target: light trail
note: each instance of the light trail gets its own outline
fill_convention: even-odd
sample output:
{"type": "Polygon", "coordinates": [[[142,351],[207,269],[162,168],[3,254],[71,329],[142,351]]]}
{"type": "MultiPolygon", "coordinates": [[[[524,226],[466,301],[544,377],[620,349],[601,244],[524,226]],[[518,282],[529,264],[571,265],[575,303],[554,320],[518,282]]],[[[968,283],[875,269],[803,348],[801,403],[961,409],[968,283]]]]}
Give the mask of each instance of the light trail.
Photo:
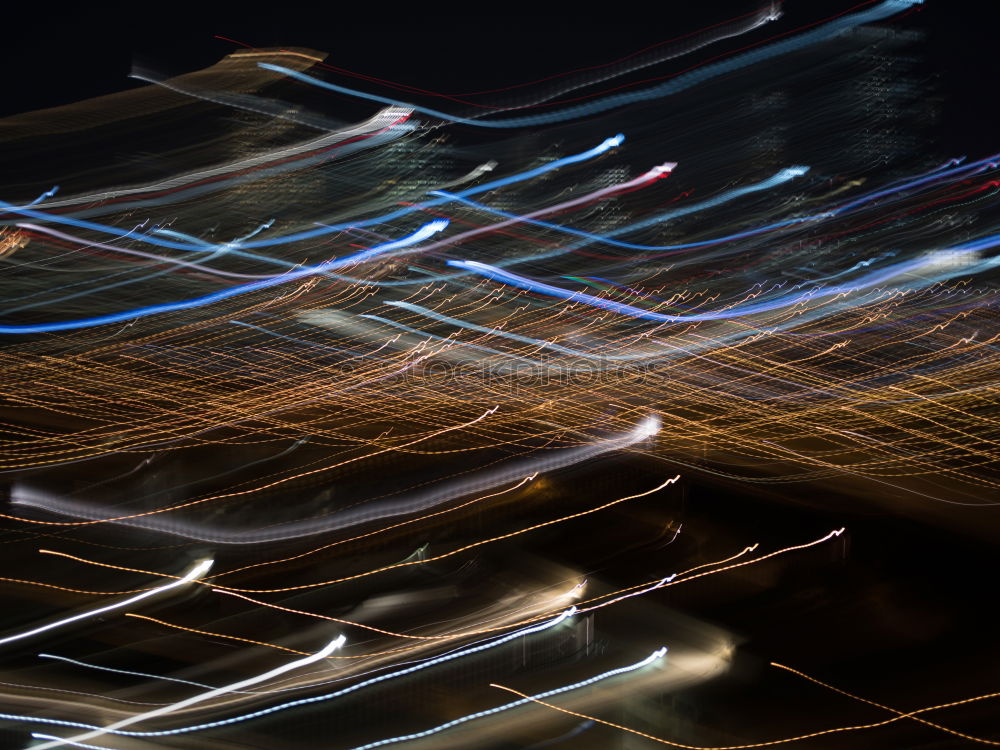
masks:
{"type": "Polygon", "coordinates": [[[532,697],[524,696],[522,699],[493,708],[467,715],[424,731],[376,741],[354,747],[350,750],[369,750],[376,747],[424,738],[472,721],[494,715],[529,703],[533,700],[548,697],[578,689],[620,675],[635,671],[652,664],[663,657],[667,648],[661,648],[651,654],[640,662],[601,673],[588,679],[549,690],[532,697]]]}
{"type": "Polygon", "coordinates": [[[886,19],[923,2],[923,0],[885,0],[871,8],[835,19],[817,28],[787,39],[681,74],[666,83],[639,91],[614,94],[594,102],[572,106],[550,113],[495,120],[466,118],[329,83],[295,70],[270,63],[257,63],[260,68],[276,72],[310,85],[365,100],[408,109],[455,124],[495,129],[533,127],[563,122],[585,116],[594,115],[629,104],[660,99],[684,91],[714,78],[750,65],[781,56],[828,39],[860,25],[886,19]]]}
{"type": "Polygon", "coordinates": [[[407,237],[319,265],[294,270],[280,276],[268,278],[224,289],[214,293],[181,301],[155,305],[83,319],[42,324],[0,325],[0,334],[21,334],[46,333],[92,327],[166,313],[192,309],[209,305],[240,295],[246,294],[318,275],[330,270],[364,262],[381,254],[418,243],[445,229],[447,221],[437,220],[425,225],[407,237]]]}
{"type": "MultiPolygon", "coordinates": [[[[493,684],[492,686],[523,697],[526,700],[575,717],[591,721],[641,737],[648,740],[684,750],[745,750],[791,743],[828,735],[879,728],[907,718],[917,718],[919,714],[1000,697],[1000,693],[990,693],[950,702],[926,707],[908,712],[898,712],[897,716],[882,721],[837,727],[763,742],[718,746],[692,745],[662,738],[612,722],[568,709],[540,700],[541,696],[530,696],[503,685],[493,684]]],[[[949,730],[936,724],[931,724],[936,728],[943,729],[964,739],[983,744],[998,745],[996,741],[949,730]]]]}
{"type": "MultiPolygon", "coordinates": [[[[228,248],[233,251],[242,251],[285,244],[313,239],[349,229],[356,229],[383,224],[426,209],[447,204],[449,199],[440,198],[400,209],[369,219],[323,225],[320,229],[306,231],[278,238],[255,240],[228,248]]],[[[494,180],[458,193],[461,197],[475,195],[529,180],[565,166],[581,163],[599,156],[621,145],[625,139],[625,135],[619,134],[606,139],[597,146],[582,152],[555,160],[541,166],[510,176],[494,180]]],[[[40,220],[77,227],[106,234],[118,235],[121,231],[115,227],[15,206],[0,200],[0,209],[40,220]]],[[[145,243],[172,249],[201,252],[206,249],[206,244],[179,243],[146,234],[135,237],[145,243]]]]}
{"type": "Polygon", "coordinates": [[[517,638],[554,628],[576,612],[575,607],[571,607],[555,618],[543,624],[521,629],[486,643],[452,652],[409,667],[368,679],[332,693],[294,700],[271,707],[225,719],[169,730],[139,732],[130,730],[110,729],[77,722],[4,713],[0,713],[0,718],[10,720],[79,728],[117,735],[139,737],[170,736],[235,724],[303,705],[335,699],[372,685],[423,670],[433,666],[472,654],[495,648],[517,638]]]}
{"type": "Polygon", "coordinates": [[[246,687],[273,679],[285,673],[324,659],[344,644],[346,638],[341,634],[322,649],[302,659],[293,661],[258,675],[198,694],[178,702],[120,720],[109,725],[71,737],[65,740],[59,739],[35,746],[32,750],[48,750],[68,744],[78,743],[115,732],[127,726],[177,712],[227,693],[238,691],[246,687]]]}
{"type": "Polygon", "coordinates": [[[18,633],[0,638],[0,645],[6,644],[27,638],[82,620],[123,608],[157,595],[180,587],[197,580],[209,570],[212,564],[212,559],[207,559],[197,563],[182,577],[169,583],[142,592],[126,599],[93,609],[18,633]]]}
{"type": "MultiPolygon", "coordinates": [[[[738,639],[679,612],[706,577],[731,574],[708,595],[755,639],[764,624],[737,611],[749,589],[780,605],[801,566],[823,568],[846,584],[906,568],[894,550],[939,546],[985,533],[1000,485],[1000,286],[1000,162],[997,154],[946,159],[928,150],[937,103],[919,58],[921,15],[917,0],[852,0],[837,17],[799,8],[777,30],[705,52],[687,64],[619,78],[777,20],[779,3],[607,63],[469,95],[445,95],[324,65],[322,52],[246,50],[199,70],[114,96],[3,120],[0,142],[14,157],[0,213],[1,380],[0,473],[12,475],[3,490],[10,611],[50,612],[7,627],[9,646],[52,635],[81,636],[63,658],[46,655],[0,686],[15,730],[61,726],[66,738],[35,732],[33,742],[84,746],[83,737],[119,736],[118,744],[204,731],[199,745],[260,732],[266,746],[316,713],[350,724],[357,699],[378,723],[352,727],[340,742],[476,744],[473,733],[558,720],[544,694],[519,693],[520,710],[464,714],[496,703],[485,685],[565,672],[567,655],[670,634],[671,670],[624,677],[606,696],[622,702],[712,678],[737,656],[738,639]],[[451,102],[423,112],[391,105],[361,123],[342,116],[321,71],[406,93],[451,102]],[[221,572],[161,574],[186,546],[226,562],[221,572]],[[352,645],[316,660],[304,628],[347,633],[352,645]],[[204,605],[166,596],[189,583],[222,595],[204,605]],[[642,491],[682,469],[694,484],[689,492],[642,491]],[[884,546],[879,514],[917,518],[884,546]],[[724,539],[759,538],[772,541],[709,560],[724,539]],[[857,526],[818,535],[847,502],[857,526]],[[765,493],[796,500],[796,514],[760,507],[765,493]],[[442,705],[467,705],[443,716],[420,712],[440,690],[442,705]],[[730,515],[728,493],[759,488],[730,515]],[[411,705],[412,725],[378,706],[411,705]],[[451,677],[483,668],[487,676],[458,684],[451,677]],[[707,501],[698,480],[725,485],[707,501]],[[237,690],[246,674],[271,682],[237,690]]],[[[929,564],[955,586],[955,610],[971,636],[943,659],[925,640],[939,616],[906,633],[881,614],[896,598],[855,599],[878,633],[947,676],[960,649],[967,695],[991,646],[969,570],[984,569],[974,545],[929,564]]],[[[879,731],[889,744],[916,731],[996,745],[922,713],[956,704],[988,718],[987,695],[907,713],[776,664],[886,721],[825,729],[823,693],[792,729],[746,727],[753,747],[879,731]]],[[[827,637],[806,624],[795,631],[831,659],[850,659],[857,638],[827,637]]],[[[584,709],[599,697],[583,690],[555,704],[584,709]]]]}
{"type": "MultiPolygon", "coordinates": [[[[463,497],[488,491],[505,484],[523,481],[524,477],[554,471],[585,462],[606,453],[627,449],[651,438],[660,430],[659,417],[650,416],[628,431],[578,448],[567,449],[550,455],[511,462],[498,469],[466,479],[444,483],[439,487],[389,500],[373,502],[359,508],[333,513],[324,518],[293,522],[263,530],[201,527],[181,520],[160,521],[144,518],[150,513],[65,523],[69,525],[127,521],[129,525],[190,539],[218,544],[234,544],[243,545],[283,541],[348,529],[358,525],[378,522],[403,515],[426,514],[430,509],[463,497]]],[[[62,515],[92,517],[101,513],[85,503],[16,491],[11,494],[13,503],[42,509],[62,515]]]]}

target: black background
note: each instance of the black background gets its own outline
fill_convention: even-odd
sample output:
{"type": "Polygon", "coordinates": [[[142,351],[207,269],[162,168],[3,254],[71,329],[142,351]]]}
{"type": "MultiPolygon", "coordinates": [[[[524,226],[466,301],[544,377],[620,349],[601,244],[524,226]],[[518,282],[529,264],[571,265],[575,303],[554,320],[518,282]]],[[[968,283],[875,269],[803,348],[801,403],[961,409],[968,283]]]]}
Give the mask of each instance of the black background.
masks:
{"type": "MultiPolygon", "coordinates": [[[[64,104],[141,85],[127,77],[134,62],[168,76],[194,70],[213,63],[238,46],[215,37],[224,36],[255,47],[298,46],[329,52],[328,63],[363,73],[440,92],[457,93],[508,85],[583,66],[603,63],[647,46],[755,9],[758,0],[708,0],[698,3],[669,1],[655,3],[555,4],[495,3],[250,3],[208,2],[201,4],[127,3],[21,3],[3,11],[1,116],[64,104]]],[[[929,0],[903,22],[927,32],[926,58],[930,72],[941,76],[936,87],[945,97],[941,139],[947,151],[975,154],[999,150],[994,120],[1000,111],[995,86],[1000,77],[996,35],[1000,25],[1000,3],[984,0],[929,0]]],[[[849,0],[787,0],[778,32],[852,8],[849,0]]]]}

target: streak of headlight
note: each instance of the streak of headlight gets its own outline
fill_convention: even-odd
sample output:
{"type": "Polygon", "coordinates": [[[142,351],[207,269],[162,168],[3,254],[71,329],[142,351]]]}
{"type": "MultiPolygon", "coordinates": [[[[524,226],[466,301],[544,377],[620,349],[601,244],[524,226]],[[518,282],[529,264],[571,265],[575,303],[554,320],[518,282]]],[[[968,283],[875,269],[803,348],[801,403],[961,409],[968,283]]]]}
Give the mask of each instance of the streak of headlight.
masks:
{"type": "Polygon", "coordinates": [[[580,688],[614,676],[634,671],[646,666],[659,659],[666,653],[666,648],[661,648],[651,654],[640,662],[608,671],[582,681],[540,693],[533,697],[527,697],[493,708],[467,715],[424,731],[381,740],[354,747],[350,750],[365,750],[390,744],[423,738],[470,721],[499,713],[529,703],[534,699],[543,698],[580,688]]]}
{"type": "Polygon", "coordinates": [[[346,257],[338,258],[319,265],[304,267],[279,276],[247,283],[227,288],[214,293],[176,302],[166,303],[88,318],[42,324],[5,326],[0,325],[0,334],[19,334],[42,333],[86,328],[181,310],[186,310],[204,306],[237,296],[321,274],[325,271],[365,261],[379,254],[415,244],[443,230],[449,223],[445,220],[436,220],[426,224],[410,235],[401,239],[373,247],[346,257]]]}
{"type": "MultiPolygon", "coordinates": [[[[420,436],[400,445],[395,445],[361,456],[348,459],[335,464],[297,474],[248,490],[235,491],[201,498],[176,505],[145,512],[85,521],[52,522],[16,517],[0,513],[1,518],[49,526],[70,526],[91,525],[99,523],[128,521],[133,519],[142,518],[198,505],[213,500],[245,495],[258,491],[264,490],[323,471],[327,471],[414,445],[450,432],[465,429],[496,413],[500,406],[495,406],[473,419],[463,423],[448,426],[420,436]]],[[[84,510],[82,506],[74,506],[78,508],[74,513],[79,517],[93,518],[93,514],[84,510]]],[[[29,506],[34,501],[30,495],[22,501],[29,506]]],[[[404,370],[413,366],[412,363],[405,366],[404,370]]]]}
{"type": "MultiPolygon", "coordinates": [[[[571,607],[550,621],[530,627],[518,630],[501,637],[473,647],[461,649],[397,671],[375,677],[331,693],[287,702],[272,707],[225,719],[169,730],[141,732],[124,730],[113,730],[113,734],[139,737],[175,735],[228,725],[257,718],[290,708],[330,700],[354,692],[370,685],[412,673],[471,654],[494,648],[517,638],[550,629],[561,623],[576,612],[576,607],[571,607]]],[[[0,719],[73,727],[91,730],[100,730],[100,727],[79,722],[14,714],[0,713],[0,719]]]]}
{"type": "Polygon", "coordinates": [[[118,602],[94,609],[16,634],[0,639],[0,644],[4,644],[25,638],[60,627],[67,624],[117,609],[129,606],[137,602],[184,585],[195,580],[208,571],[212,564],[211,558],[199,562],[187,573],[182,577],[165,585],[154,588],[118,602]]]}
{"type": "Polygon", "coordinates": [[[290,662],[264,673],[221,687],[201,693],[178,702],[126,718],[102,728],[72,737],[67,740],[58,739],[55,741],[36,746],[33,750],[46,750],[68,743],[77,743],[110,733],[123,727],[178,711],[227,693],[234,692],[251,685],[266,681],[292,670],[324,659],[344,644],[346,636],[340,635],[319,651],[304,658],[290,662]]]}
{"type": "MultiPolygon", "coordinates": [[[[166,521],[140,514],[103,520],[161,532],[180,537],[219,544],[251,544],[282,541],[336,531],[401,515],[423,513],[442,504],[470,494],[489,491],[499,486],[521,480],[526,476],[553,471],[586,461],[611,451],[627,449],[653,436],[659,429],[658,417],[649,417],[629,431],[579,447],[562,450],[549,455],[517,461],[490,472],[481,472],[472,477],[443,483],[432,489],[333,513],[323,518],[294,522],[281,526],[270,526],[265,530],[221,528],[215,529],[174,520],[166,521]]],[[[11,503],[42,508],[53,513],[85,518],[94,516],[94,508],[85,504],[46,496],[26,490],[11,491],[11,503]]]]}

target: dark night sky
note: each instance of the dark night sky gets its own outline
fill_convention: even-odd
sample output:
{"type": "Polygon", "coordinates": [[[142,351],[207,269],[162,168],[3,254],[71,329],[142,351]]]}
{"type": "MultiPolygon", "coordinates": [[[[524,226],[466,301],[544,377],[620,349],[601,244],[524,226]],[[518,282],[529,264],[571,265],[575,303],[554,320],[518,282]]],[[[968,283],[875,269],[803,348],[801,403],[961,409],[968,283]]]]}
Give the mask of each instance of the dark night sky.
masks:
{"type": "MultiPolygon", "coordinates": [[[[169,4],[114,3],[88,4],[24,4],[12,15],[5,10],[6,35],[0,51],[6,71],[0,115],[52,106],[137,86],[127,78],[133,59],[163,74],[177,74],[210,65],[235,47],[214,37],[217,33],[257,46],[302,46],[330,52],[328,62],[360,72],[441,91],[460,91],[506,85],[581,66],[600,63],[754,9],[758,0],[710,0],[700,3],[616,3],[588,10],[582,5],[561,5],[563,13],[543,4],[339,3],[237,3],[169,4]]],[[[1000,25],[1000,3],[983,0],[931,0],[906,22],[928,31],[927,58],[931,70],[940,72],[939,91],[946,95],[942,138],[947,149],[978,155],[999,149],[993,121],[1000,109],[990,85],[1000,77],[1000,59],[995,50],[995,34],[1000,25]]],[[[786,0],[784,22],[807,23],[851,7],[849,0],[786,0]]]]}

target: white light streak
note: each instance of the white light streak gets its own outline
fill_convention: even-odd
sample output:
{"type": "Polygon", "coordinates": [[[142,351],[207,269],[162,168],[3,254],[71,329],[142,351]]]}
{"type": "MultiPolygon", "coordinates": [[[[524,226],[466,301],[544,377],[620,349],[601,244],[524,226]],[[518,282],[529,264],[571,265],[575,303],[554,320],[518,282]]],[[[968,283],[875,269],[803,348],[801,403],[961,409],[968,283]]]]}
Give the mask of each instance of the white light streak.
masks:
{"type": "Polygon", "coordinates": [[[234,692],[248,686],[269,680],[287,672],[323,659],[342,646],[346,639],[341,634],[321,650],[307,657],[293,661],[264,673],[221,687],[201,693],[176,703],[126,718],[104,727],[83,733],[67,739],[56,738],[52,741],[36,746],[31,750],[45,750],[69,744],[77,744],[136,723],[181,710],[224,694],[234,692]]]}
{"type": "Polygon", "coordinates": [[[10,636],[0,638],[0,645],[19,640],[69,624],[73,622],[91,617],[114,610],[126,607],[137,602],[182,586],[200,577],[209,570],[213,562],[210,558],[199,562],[187,573],[182,577],[170,583],[149,590],[123,600],[95,609],[90,610],[10,636]]]}

